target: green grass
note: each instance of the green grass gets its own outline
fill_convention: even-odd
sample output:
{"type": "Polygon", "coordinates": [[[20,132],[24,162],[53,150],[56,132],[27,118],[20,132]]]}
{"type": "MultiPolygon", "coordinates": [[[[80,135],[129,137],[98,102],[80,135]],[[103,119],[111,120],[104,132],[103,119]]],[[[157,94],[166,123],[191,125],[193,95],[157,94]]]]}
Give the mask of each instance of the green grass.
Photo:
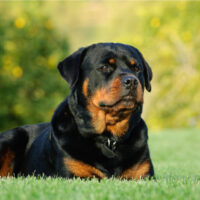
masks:
{"type": "Polygon", "coordinates": [[[149,141],[152,159],[153,159],[157,180],[157,181],[142,180],[138,181],[124,181],[109,179],[111,180],[106,179],[99,182],[95,178],[91,181],[88,180],[84,181],[79,179],[75,180],[67,180],[59,178],[55,179],[31,178],[33,177],[23,178],[5,178],[0,180],[0,199],[5,200],[28,200],[39,199],[43,200],[48,199],[57,200],[66,199],[73,200],[71,199],[80,200],[126,200],[133,199],[137,200],[140,199],[144,200],[146,199],[161,200],[168,199],[187,200],[200,199],[200,131],[194,130],[169,130],[167,131],[149,133],[149,141]]]}

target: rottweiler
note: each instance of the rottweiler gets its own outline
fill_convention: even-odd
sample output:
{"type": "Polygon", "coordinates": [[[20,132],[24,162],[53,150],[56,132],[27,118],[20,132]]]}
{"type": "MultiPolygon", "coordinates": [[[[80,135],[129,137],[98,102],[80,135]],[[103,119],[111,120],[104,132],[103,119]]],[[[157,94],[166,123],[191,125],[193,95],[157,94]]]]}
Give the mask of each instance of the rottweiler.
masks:
{"type": "Polygon", "coordinates": [[[96,178],[100,179],[105,178],[133,179],[150,178],[154,178],[154,171],[148,146],[147,126],[141,116],[143,105],[143,98],[144,88],[150,92],[151,90],[152,70],[138,49],[129,45],[118,43],[98,43],[87,47],[81,48],[66,58],[58,64],[58,69],[61,75],[69,84],[71,91],[64,101],[58,106],[54,113],[50,123],[44,123],[33,125],[28,125],[15,128],[0,134],[0,176],[25,176],[30,175],[37,176],[74,178],[72,177],[87,178],[96,178]]]}

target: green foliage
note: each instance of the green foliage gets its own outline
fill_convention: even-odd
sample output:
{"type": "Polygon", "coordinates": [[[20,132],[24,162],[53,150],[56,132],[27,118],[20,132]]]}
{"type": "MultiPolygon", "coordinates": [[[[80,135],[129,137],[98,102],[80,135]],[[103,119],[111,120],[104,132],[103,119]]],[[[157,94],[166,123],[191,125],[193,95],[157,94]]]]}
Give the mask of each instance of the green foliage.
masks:
{"type": "Polygon", "coordinates": [[[192,130],[187,130],[179,131],[169,130],[162,132],[158,132],[150,134],[150,148],[157,179],[156,181],[143,180],[137,181],[130,181],[111,179],[106,179],[99,181],[95,179],[91,180],[82,180],[78,179],[74,180],[69,180],[58,178],[35,178],[31,177],[25,178],[10,178],[0,179],[0,196],[4,200],[19,200],[23,199],[36,200],[46,200],[44,199],[53,200],[67,199],[74,200],[124,200],[122,199],[130,200],[134,199],[141,200],[139,199],[158,200],[181,200],[185,199],[198,200],[200,199],[200,180],[199,155],[199,145],[200,135],[198,131],[192,130]]]}
{"type": "Polygon", "coordinates": [[[0,124],[0,130],[6,129],[20,125],[41,122],[49,121],[56,107],[64,98],[68,92],[66,84],[62,81],[56,68],[58,61],[67,56],[68,50],[68,44],[65,39],[60,36],[55,30],[53,23],[45,12],[43,11],[41,3],[35,3],[33,4],[22,4],[19,8],[1,5],[1,8],[7,15],[0,15],[0,33],[1,37],[0,46],[0,124]]]}
{"type": "Polygon", "coordinates": [[[169,2],[165,1],[159,2],[140,2],[124,1],[126,2],[100,1],[96,2],[92,1],[86,1],[82,2],[43,2],[39,4],[37,2],[3,3],[0,8],[5,11],[0,13],[0,33],[1,37],[0,44],[0,103],[1,107],[0,114],[0,129],[2,129],[26,123],[33,123],[43,121],[49,121],[51,114],[58,104],[66,95],[65,87],[64,83],[59,76],[56,70],[56,63],[68,55],[68,46],[63,38],[67,35],[71,52],[81,47],[97,42],[117,42],[126,43],[134,46],[141,50],[152,68],[154,73],[151,93],[146,92],[143,115],[150,129],[160,129],[172,127],[176,128],[189,127],[200,127],[200,111],[199,106],[200,92],[199,88],[200,82],[200,62],[199,58],[200,52],[200,33],[199,24],[200,2],[194,2],[181,1],[169,2]]]}
{"type": "Polygon", "coordinates": [[[151,102],[148,107],[146,118],[152,128],[161,128],[174,127],[178,128],[187,127],[200,127],[200,111],[199,106],[200,92],[199,88],[200,78],[200,62],[198,57],[200,51],[197,47],[200,43],[199,36],[200,30],[198,25],[199,21],[198,14],[200,11],[200,3],[183,2],[179,2],[175,4],[170,4],[166,6],[158,5],[156,9],[160,12],[155,14],[152,13],[147,16],[145,20],[150,23],[145,25],[144,28],[146,42],[142,45],[144,50],[147,43],[154,44],[154,48],[148,49],[145,53],[149,56],[154,73],[153,90],[153,95],[151,99],[151,102]],[[157,42],[153,42],[154,39],[157,42]]]}

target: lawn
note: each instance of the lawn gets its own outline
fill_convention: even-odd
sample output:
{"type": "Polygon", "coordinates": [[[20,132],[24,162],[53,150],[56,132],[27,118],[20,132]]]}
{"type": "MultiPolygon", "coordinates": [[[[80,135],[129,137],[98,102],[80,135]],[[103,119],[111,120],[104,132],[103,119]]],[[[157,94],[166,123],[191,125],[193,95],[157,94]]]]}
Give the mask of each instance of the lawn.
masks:
{"type": "Polygon", "coordinates": [[[33,177],[25,178],[9,178],[0,180],[0,199],[5,200],[27,200],[39,199],[43,200],[48,199],[57,200],[66,199],[73,200],[71,199],[80,200],[105,200],[109,199],[114,200],[145,199],[162,200],[166,199],[181,200],[187,200],[200,199],[200,131],[194,130],[168,130],[166,131],[149,133],[149,141],[151,153],[154,164],[157,180],[155,181],[144,180],[136,181],[123,181],[110,179],[110,180],[105,179],[99,182],[95,179],[91,181],[75,180],[55,179],[31,178],[33,177]]]}

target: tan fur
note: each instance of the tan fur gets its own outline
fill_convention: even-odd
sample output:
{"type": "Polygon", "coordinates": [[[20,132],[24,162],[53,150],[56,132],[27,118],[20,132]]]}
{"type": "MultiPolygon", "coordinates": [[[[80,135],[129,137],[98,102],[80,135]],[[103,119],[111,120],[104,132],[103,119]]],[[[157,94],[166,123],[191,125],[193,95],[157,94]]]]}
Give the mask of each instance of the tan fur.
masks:
{"type": "Polygon", "coordinates": [[[0,177],[8,176],[12,176],[13,170],[13,163],[12,163],[15,156],[13,152],[9,149],[8,150],[4,155],[1,155],[0,160],[0,177]]]}
{"type": "Polygon", "coordinates": [[[99,178],[101,179],[105,177],[105,176],[101,171],[90,165],[82,162],[83,161],[79,161],[67,158],[64,158],[64,163],[67,169],[76,176],[78,177],[85,178],[92,178],[94,177],[99,178]]]}
{"type": "Polygon", "coordinates": [[[88,88],[89,80],[90,79],[86,78],[83,83],[82,91],[85,97],[87,98],[88,96],[88,88]]]}
{"type": "Polygon", "coordinates": [[[137,91],[137,97],[136,101],[139,102],[143,103],[143,93],[142,86],[140,82],[138,82],[137,91]]]}
{"type": "Polygon", "coordinates": [[[118,99],[119,100],[121,92],[122,87],[120,78],[116,78],[111,84],[112,85],[108,88],[101,88],[96,91],[92,98],[93,103],[98,107],[99,106],[98,103],[101,102],[106,102],[106,103],[111,105],[115,103],[118,99]]]}
{"type": "Polygon", "coordinates": [[[100,134],[104,132],[103,131],[106,129],[105,116],[105,112],[94,105],[95,104],[89,103],[89,105],[87,107],[92,117],[92,121],[91,122],[93,126],[95,129],[96,133],[100,134]]]}
{"type": "Polygon", "coordinates": [[[129,122],[130,116],[129,114],[126,118],[118,122],[113,125],[109,125],[107,126],[107,130],[109,131],[114,135],[119,137],[123,135],[127,132],[129,127],[129,122]]]}
{"type": "Polygon", "coordinates": [[[130,62],[131,65],[134,65],[135,64],[135,60],[133,59],[131,59],[130,62]]]}
{"type": "Polygon", "coordinates": [[[126,170],[121,174],[120,178],[125,179],[137,179],[137,180],[141,178],[144,178],[148,173],[150,169],[150,164],[149,159],[139,164],[137,164],[126,170]]]}
{"type": "Polygon", "coordinates": [[[116,63],[115,62],[115,60],[116,59],[113,58],[109,59],[109,63],[112,64],[116,63]]]}

